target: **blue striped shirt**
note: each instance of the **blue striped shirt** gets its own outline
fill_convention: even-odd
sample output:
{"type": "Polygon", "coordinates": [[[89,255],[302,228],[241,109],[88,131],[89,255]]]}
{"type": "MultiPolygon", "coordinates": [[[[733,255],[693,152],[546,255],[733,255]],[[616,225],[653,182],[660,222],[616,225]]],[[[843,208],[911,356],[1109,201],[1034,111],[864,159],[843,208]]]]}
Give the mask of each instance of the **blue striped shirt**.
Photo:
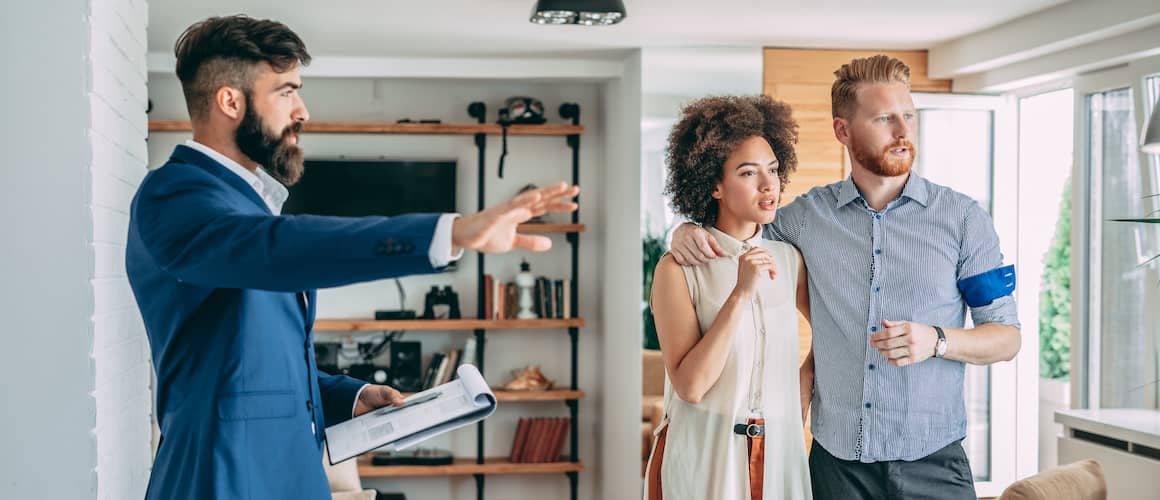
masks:
{"type": "MultiPolygon", "coordinates": [[[[791,243],[802,252],[808,274],[815,367],[811,428],[816,440],[833,455],[844,460],[867,462],[920,459],[966,436],[963,363],[935,357],[903,368],[894,367],[870,342],[870,336],[881,328],[882,319],[911,321],[927,325],[963,328],[967,306],[958,287],[959,281],[1003,266],[997,233],[987,212],[974,199],[911,174],[900,196],[878,212],[868,206],[851,179],[813,189],[777,212],[775,222],[765,227],[764,237],[791,243]]],[[[1019,327],[1013,296],[1008,294],[984,306],[970,308],[973,324],[998,323],[1019,327]]]]}

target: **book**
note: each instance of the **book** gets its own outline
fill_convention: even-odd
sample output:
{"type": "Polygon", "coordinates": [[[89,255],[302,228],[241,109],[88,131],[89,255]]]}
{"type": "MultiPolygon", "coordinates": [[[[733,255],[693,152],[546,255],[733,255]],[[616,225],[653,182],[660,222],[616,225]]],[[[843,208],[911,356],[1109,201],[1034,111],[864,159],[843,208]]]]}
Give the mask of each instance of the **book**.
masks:
{"type": "Polygon", "coordinates": [[[453,351],[455,361],[453,367],[451,378],[452,381],[458,378],[458,367],[465,363],[463,356],[465,351],[462,349],[458,349],[453,351]]]}
{"type": "Polygon", "coordinates": [[[564,308],[563,304],[564,296],[564,284],[563,280],[554,280],[554,313],[553,317],[558,318],[564,318],[564,308]]]}
{"type": "Polygon", "coordinates": [[[553,428],[554,418],[546,417],[540,420],[540,431],[537,436],[537,440],[532,458],[532,462],[539,463],[546,461],[545,458],[548,454],[547,448],[553,428]]]}
{"type": "Polygon", "coordinates": [[[571,427],[571,418],[566,417],[561,419],[560,425],[560,429],[556,437],[556,440],[553,446],[553,451],[550,461],[557,461],[561,460],[564,446],[571,427]]]}
{"type": "Polygon", "coordinates": [[[493,295],[494,279],[491,274],[484,274],[485,302],[484,309],[482,317],[485,319],[494,319],[493,311],[494,293],[493,295]]]}
{"type": "Polygon", "coordinates": [[[567,433],[568,418],[555,418],[553,424],[553,431],[546,447],[547,451],[544,462],[556,462],[560,460],[561,448],[563,441],[563,436],[567,433]]]}
{"type": "Polygon", "coordinates": [[[519,299],[519,291],[518,286],[514,283],[506,283],[505,300],[506,310],[505,317],[509,319],[515,319],[518,317],[519,307],[518,303],[519,299]]]}
{"type": "Polygon", "coordinates": [[[444,384],[448,381],[449,373],[452,368],[450,354],[448,353],[444,353],[440,363],[439,370],[432,385],[432,387],[444,384]]]}
{"type": "Polygon", "coordinates": [[[556,429],[557,418],[550,417],[544,419],[543,428],[534,458],[534,463],[540,463],[547,462],[550,454],[550,444],[553,440],[556,429]]]}
{"type": "Polygon", "coordinates": [[[500,313],[502,310],[502,297],[499,292],[503,283],[497,280],[493,280],[490,288],[492,296],[491,314],[490,318],[495,319],[503,319],[500,313]]]}
{"type": "Polygon", "coordinates": [[[520,459],[528,436],[528,432],[531,422],[528,418],[520,418],[518,422],[517,429],[514,437],[509,459],[513,463],[520,463],[520,459]]]}
{"type": "Polygon", "coordinates": [[[563,318],[572,318],[573,314],[571,305],[572,303],[572,288],[570,279],[562,279],[563,297],[563,318]]]}
{"type": "Polygon", "coordinates": [[[544,418],[532,418],[529,427],[527,438],[522,449],[519,462],[522,463],[532,463],[535,459],[535,455],[539,445],[544,428],[544,418]]]}
{"type": "Polygon", "coordinates": [[[556,299],[554,282],[550,280],[545,279],[545,286],[547,298],[547,308],[545,318],[556,318],[555,312],[556,308],[556,299]]]}
{"type": "Polygon", "coordinates": [[[495,284],[496,285],[495,294],[495,319],[501,319],[499,320],[507,319],[506,314],[506,287],[505,283],[497,281],[495,284]]]}
{"type": "Polygon", "coordinates": [[[474,337],[470,337],[466,340],[463,352],[463,364],[477,364],[478,360],[476,358],[476,340],[474,337]]]}
{"type": "Polygon", "coordinates": [[[533,311],[537,316],[539,318],[545,318],[542,297],[542,281],[537,277],[534,282],[533,293],[533,311]]]}
{"type": "Polygon", "coordinates": [[[535,301],[536,313],[540,318],[547,319],[547,296],[544,287],[545,286],[543,277],[537,277],[535,281],[535,292],[536,296],[535,301]]]}
{"type": "Polygon", "coordinates": [[[430,388],[441,385],[444,374],[447,368],[447,363],[448,361],[446,353],[440,353],[440,358],[437,369],[428,388],[430,388]]]}
{"type": "Polygon", "coordinates": [[[454,349],[447,352],[448,367],[442,383],[447,383],[452,381],[455,377],[455,373],[459,365],[459,351],[454,349]]]}
{"type": "Polygon", "coordinates": [[[428,389],[435,386],[435,383],[438,372],[442,362],[443,354],[441,353],[435,353],[433,354],[423,378],[422,387],[424,389],[428,389]]]}
{"type": "Polygon", "coordinates": [[[440,434],[481,421],[494,413],[497,407],[497,400],[475,365],[464,365],[459,368],[457,380],[407,397],[401,407],[386,406],[352,419],[326,428],[326,444],[329,461],[333,465],[375,449],[385,447],[385,451],[396,451],[405,449],[440,434]]]}

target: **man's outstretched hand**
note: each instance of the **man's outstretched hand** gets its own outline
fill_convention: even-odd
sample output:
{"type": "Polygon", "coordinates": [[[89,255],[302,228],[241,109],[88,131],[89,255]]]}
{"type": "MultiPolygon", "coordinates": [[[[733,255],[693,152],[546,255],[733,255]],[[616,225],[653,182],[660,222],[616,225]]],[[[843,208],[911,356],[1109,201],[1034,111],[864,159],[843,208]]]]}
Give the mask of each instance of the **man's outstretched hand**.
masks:
{"type": "Polygon", "coordinates": [[[551,248],[551,240],[546,236],[525,235],[517,233],[517,226],[533,217],[549,212],[571,212],[577,209],[578,205],[570,200],[579,194],[579,187],[562,183],[542,188],[523,193],[503,203],[491,207],[481,212],[455,219],[452,228],[452,237],[453,255],[460,249],[467,249],[485,253],[504,253],[512,250],[545,251],[551,248]]]}

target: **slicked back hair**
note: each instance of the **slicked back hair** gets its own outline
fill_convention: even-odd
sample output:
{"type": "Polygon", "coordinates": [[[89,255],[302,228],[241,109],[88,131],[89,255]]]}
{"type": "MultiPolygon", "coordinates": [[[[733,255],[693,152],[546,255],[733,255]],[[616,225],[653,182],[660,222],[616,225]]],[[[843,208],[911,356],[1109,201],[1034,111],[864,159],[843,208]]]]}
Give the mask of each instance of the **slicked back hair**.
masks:
{"type": "Polygon", "coordinates": [[[831,92],[832,110],[832,117],[849,119],[857,108],[857,91],[862,84],[875,83],[903,83],[910,89],[910,68],[899,59],[880,54],[871,57],[854,59],[834,72],[836,79],[833,84],[831,92]]]}
{"type": "Polygon", "coordinates": [[[178,39],[175,45],[176,73],[181,83],[190,117],[195,121],[207,116],[212,106],[214,95],[221,86],[235,87],[249,93],[261,63],[268,63],[276,72],[285,72],[299,64],[308,65],[311,58],[302,40],[284,24],[270,20],[259,20],[243,15],[212,17],[191,25],[178,39]]]}

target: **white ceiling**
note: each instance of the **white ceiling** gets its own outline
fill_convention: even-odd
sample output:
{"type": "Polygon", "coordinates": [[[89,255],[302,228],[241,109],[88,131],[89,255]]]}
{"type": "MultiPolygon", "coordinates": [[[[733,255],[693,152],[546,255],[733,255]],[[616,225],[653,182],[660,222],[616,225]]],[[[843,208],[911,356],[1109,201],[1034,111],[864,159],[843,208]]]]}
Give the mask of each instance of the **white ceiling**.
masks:
{"type": "Polygon", "coordinates": [[[174,41],[189,24],[209,16],[243,12],[254,17],[275,19],[287,24],[305,40],[313,56],[504,56],[618,53],[624,49],[644,47],[759,47],[763,46],[897,49],[926,48],[1068,0],[810,0],[804,1],[774,0],[626,0],[627,19],[618,25],[605,27],[551,26],[533,25],[527,21],[535,0],[330,0],[324,1],[272,0],[149,0],[149,51],[171,54],[174,41]]]}

